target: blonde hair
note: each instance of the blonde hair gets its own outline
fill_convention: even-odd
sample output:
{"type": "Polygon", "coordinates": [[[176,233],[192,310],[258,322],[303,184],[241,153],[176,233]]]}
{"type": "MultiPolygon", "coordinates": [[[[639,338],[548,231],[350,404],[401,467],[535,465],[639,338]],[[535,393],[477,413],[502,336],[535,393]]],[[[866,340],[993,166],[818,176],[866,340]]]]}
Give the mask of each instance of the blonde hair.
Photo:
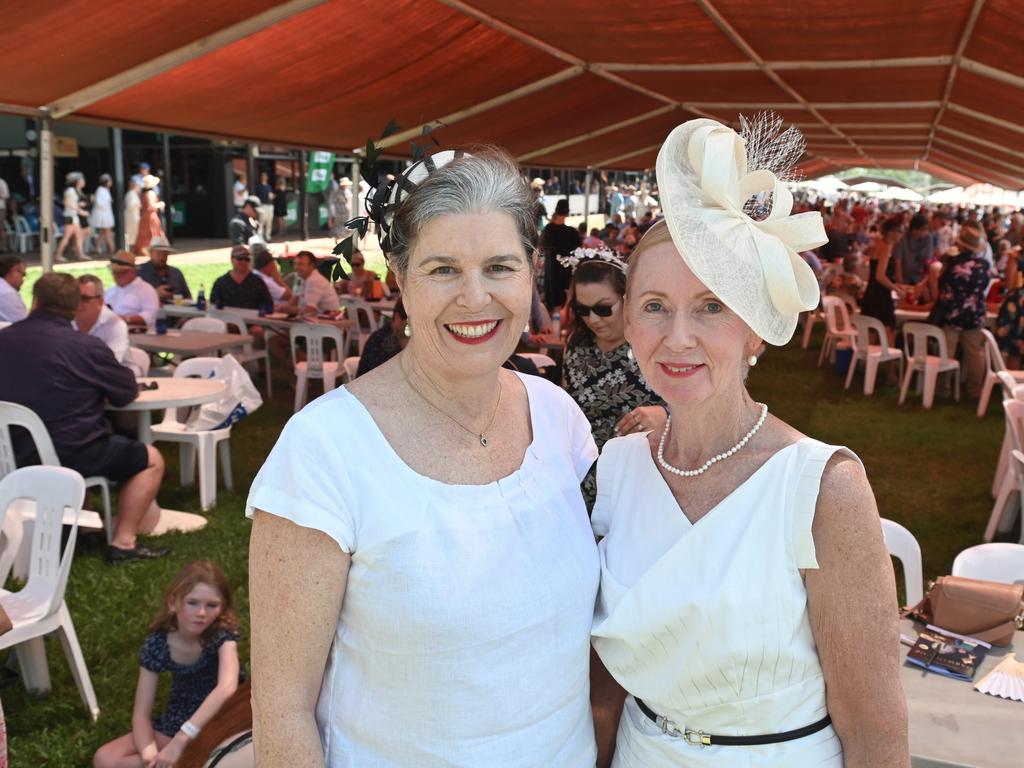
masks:
{"type": "Polygon", "coordinates": [[[630,287],[632,283],[631,277],[635,275],[640,256],[647,250],[657,245],[672,241],[671,233],[664,219],[660,219],[647,230],[633,250],[628,260],[629,268],[627,275],[625,296],[627,301],[630,293],[630,287]]]}

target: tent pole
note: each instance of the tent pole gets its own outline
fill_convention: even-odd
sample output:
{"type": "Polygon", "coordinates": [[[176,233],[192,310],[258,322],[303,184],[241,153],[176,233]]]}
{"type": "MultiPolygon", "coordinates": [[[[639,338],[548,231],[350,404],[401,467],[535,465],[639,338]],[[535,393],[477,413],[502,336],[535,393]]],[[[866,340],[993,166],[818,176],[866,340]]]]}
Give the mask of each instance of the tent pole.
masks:
{"type": "Polygon", "coordinates": [[[299,150],[299,188],[300,198],[299,211],[300,239],[304,241],[309,240],[308,205],[308,195],[306,187],[307,172],[306,168],[307,154],[305,150],[299,150]]]}
{"type": "Polygon", "coordinates": [[[163,202],[165,203],[164,213],[165,219],[165,233],[169,242],[174,242],[173,208],[171,173],[170,136],[166,131],[162,136],[162,159],[164,175],[161,188],[163,202]]]}
{"type": "MultiPolygon", "coordinates": [[[[354,218],[361,215],[359,196],[360,189],[361,167],[361,159],[357,152],[353,157],[351,170],[352,192],[352,207],[350,211],[350,217],[354,218]]],[[[353,235],[353,251],[360,247],[360,238],[358,230],[354,230],[353,235]]]]}
{"type": "Polygon", "coordinates": [[[40,155],[40,245],[41,266],[45,273],[53,269],[54,186],[53,137],[52,119],[48,112],[43,112],[40,117],[39,151],[40,155]]]}
{"type": "Polygon", "coordinates": [[[123,137],[121,128],[114,126],[111,130],[111,138],[113,157],[114,181],[114,197],[115,225],[116,229],[115,240],[119,249],[124,247],[125,229],[123,201],[126,193],[125,183],[123,147],[123,137]]]}
{"type": "Polygon", "coordinates": [[[583,215],[587,233],[589,234],[590,228],[589,220],[590,212],[590,192],[593,176],[593,172],[592,168],[588,166],[586,170],[583,193],[584,191],[583,215]]]}

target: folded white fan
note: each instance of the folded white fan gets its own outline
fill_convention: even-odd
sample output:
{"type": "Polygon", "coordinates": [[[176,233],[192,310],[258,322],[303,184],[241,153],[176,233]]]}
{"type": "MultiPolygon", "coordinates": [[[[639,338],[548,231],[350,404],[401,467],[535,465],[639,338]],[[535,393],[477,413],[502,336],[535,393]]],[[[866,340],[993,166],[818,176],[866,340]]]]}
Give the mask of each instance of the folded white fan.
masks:
{"type": "Polygon", "coordinates": [[[1003,698],[1019,701],[1024,701],[1024,663],[1017,661],[1014,653],[1006,657],[987,675],[974,686],[978,691],[1003,698]]]}

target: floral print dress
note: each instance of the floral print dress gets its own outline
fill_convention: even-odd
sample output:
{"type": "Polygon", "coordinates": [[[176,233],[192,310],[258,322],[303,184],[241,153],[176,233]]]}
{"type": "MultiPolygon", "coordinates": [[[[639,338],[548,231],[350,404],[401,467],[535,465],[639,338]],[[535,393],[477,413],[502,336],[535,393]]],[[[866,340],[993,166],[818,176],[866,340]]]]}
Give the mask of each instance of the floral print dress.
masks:
{"type": "MultiPolygon", "coordinates": [[[[616,437],[615,426],[624,415],[639,407],[662,404],[661,398],[649,388],[635,361],[628,356],[629,345],[625,343],[608,352],[602,352],[592,336],[579,342],[573,341],[567,347],[564,360],[565,383],[567,390],[581,408],[591,425],[593,436],[599,451],[609,439],[616,437]]],[[[596,478],[593,469],[585,479],[582,485],[588,508],[592,508],[596,495],[596,478]]]]}
{"type": "Polygon", "coordinates": [[[1007,287],[1005,300],[1000,308],[996,324],[996,337],[1000,347],[1004,352],[1017,356],[1024,356],[1024,278],[1024,253],[1018,259],[1018,267],[1016,285],[1007,287]]]}
{"type": "Polygon", "coordinates": [[[987,261],[978,255],[964,250],[947,264],[939,282],[939,295],[927,322],[941,326],[948,326],[962,330],[974,330],[983,327],[986,316],[986,295],[989,279],[987,261]]]}

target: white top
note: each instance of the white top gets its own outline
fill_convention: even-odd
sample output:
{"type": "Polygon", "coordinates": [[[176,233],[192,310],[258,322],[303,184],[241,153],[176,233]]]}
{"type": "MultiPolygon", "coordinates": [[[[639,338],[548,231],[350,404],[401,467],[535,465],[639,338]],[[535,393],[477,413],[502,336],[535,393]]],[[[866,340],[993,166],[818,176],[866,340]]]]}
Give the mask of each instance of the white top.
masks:
{"type": "Polygon", "coordinates": [[[0,177],[0,210],[5,210],[7,201],[10,196],[9,188],[5,180],[0,177]]]}
{"type": "Polygon", "coordinates": [[[67,186],[64,190],[62,200],[62,216],[66,217],[77,216],[79,212],[78,211],[79,194],[76,188],[72,186],[67,186]]]}
{"type": "MultiPolygon", "coordinates": [[[[846,450],[805,438],[782,449],[695,524],[689,523],[654,463],[645,434],[614,438],[605,445],[598,467],[598,492],[593,514],[594,531],[605,537],[599,542],[602,576],[592,641],[607,668],[625,689],[677,725],[718,735],[759,735],[791,730],[815,723],[826,715],[824,678],[807,614],[807,597],[800,570],[818,568],[811,529],[822,471],[833,453],[846,450]]],[[[769,745],[695,747],[662,732],[640,711],[631,695],[620,722],[613,768],[687,768],[701,766],[741,765],[750,768],[822,766],[843,768],[842,747],[831,726],[804,738],[769,745]]]]}
{"type": "Polygon", "coordinates": [[[533,439],[517,472],[487,485],[449,485],[416,473],[394,452],[363,405],[344,387],[330,391],[292,417],[250,489],[246,514],[258,508],[328,534],[352,557],[346,593],[321,689],[316,716],[329,768],[483,768],[593,768],[596,754],[589,698],[589,632],[598,580],[597,554],[579,484],[598,455],[586,419],[567,393],[540,377],[520,376],[529,396],[533,439]]]}
{"type": "Polygon", "coordinates": [[[12,323],[24,319],[28,314],[28,310],[18,291],[4,278],[0,278],[0,321],[12,323]]]}
{"type": "Polygon", "coordinates": [[[147,326],[153,327],[160,304],[159,297],[154,287],[137,276],[133,281],[122,287],[115,284],[105,290],[105,303],[119,315],[124,316],[141,315],[145,320],[147,326]]]}
{"type": "Polygon", "coordinates": [[[232,188],[233,194],[233,203],[236,208],[240,208],[244,203],[248,193],[246,185],[239,180],[234,183],[232,188]]]}
{"type": "Polygon", "coordinates": [[[283,298],[286,288],[275,281],[269,276],[258,270],[253,270],[256,275],[261,278],[266,285],[274,302],[278,302],[283,298]]]}
{"type": "Polygon", "coordinates": [[[105,186],[98,186],[94,194],[94,202],[90,214],[90,225],[96,228],[112,228],[115,223],[113,209],[113,202],[110,190],[105,186]]]}
{"type": "MultiPolygon", "coordinates": [[[[117,314],[108,307],[104,305],[94,326],[88,331],[88,335],[99,338],[110,348],[118,362],[135,370],[128,351],[130,347],[127,323],[117,314]]],[[[73,321],[72,326],[77,330],[78,324],[73,321]]]]}
{"type": "Polygon", "coordinates": [[[329,281],[315,269],[310,276],[304,279],[298,293],[298,303],[300,310],[306,307],[312,306],[316,308],[317,312],[330,312],[337,311],[340,305],[339,298],[329,281]]]}

